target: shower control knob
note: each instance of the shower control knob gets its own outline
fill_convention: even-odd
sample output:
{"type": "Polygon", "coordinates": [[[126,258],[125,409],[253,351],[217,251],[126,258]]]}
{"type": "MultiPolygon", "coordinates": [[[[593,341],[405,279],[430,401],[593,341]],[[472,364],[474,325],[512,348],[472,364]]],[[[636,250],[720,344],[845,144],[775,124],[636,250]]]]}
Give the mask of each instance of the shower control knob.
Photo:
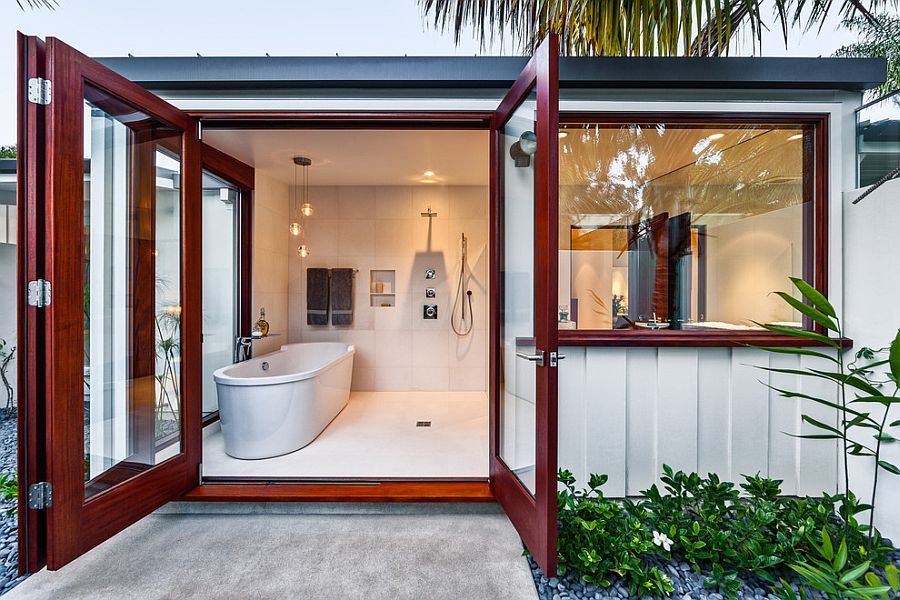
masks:
{"type": "Polygon", "coordinates": [[[423,319],[438,319],[438,305],[428,304],[423,306],[423,319]]]}
{"type": "Polygon", "coordinates": [[[425,279],[435,279],[436,275],[436,270],[430,268],[425,270],[425,279]]]}
{"type": "Polygon", "coordinates": [[[425,289],[425,297],[428,298],[435,298],[436,296],[436,289],[434,288],[430,288],[430,287],[425,289]]]}

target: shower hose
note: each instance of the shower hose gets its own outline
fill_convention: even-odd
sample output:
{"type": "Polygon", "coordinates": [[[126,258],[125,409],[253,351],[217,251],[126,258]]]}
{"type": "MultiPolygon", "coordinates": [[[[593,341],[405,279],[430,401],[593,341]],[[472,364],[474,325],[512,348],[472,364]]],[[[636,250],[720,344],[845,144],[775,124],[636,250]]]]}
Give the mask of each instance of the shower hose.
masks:
{"type": "Polygon", "coordinates": [[[462,256],[458,286],[451,315],[451,326],[455,334],[462,337],[467,335],[471,332],[474,323],[473,319],[472,304],[472,290],[465,290],[465,284],[467,265],[467,242],[464,233],[462,236],[462,256]]]}

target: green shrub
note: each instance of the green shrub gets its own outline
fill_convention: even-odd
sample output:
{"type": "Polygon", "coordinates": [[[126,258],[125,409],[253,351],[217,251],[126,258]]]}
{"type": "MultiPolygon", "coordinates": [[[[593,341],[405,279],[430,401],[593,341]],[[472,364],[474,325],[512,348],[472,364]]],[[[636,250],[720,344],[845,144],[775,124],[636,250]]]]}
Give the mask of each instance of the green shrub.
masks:
{"type": "Polygon", "coordinates": [[[657,566],[661,560],[675,559],[688,562],[695,570],[709,573],[704,585],[734,599],[740,586],[739,574],[750,573],[776,586],[780,578],[792,577],[797,565],[807,564],[818,555],[821,546],[810,540],[825,535],[832,539],[842,538],[847,527],[850,543],[845,546],[848,564],[884,565],[890,548],[882,543],[876,533],[875,543],[867,544],[867,526],[860,525],[854,516],[867,508],[850,495],[803,498],[781,496],[781,481],[757,476],[745,476],[740,488],[711,474],[704,478],[695,473],[689,474],[664,466],[661,491],[656,484],[642,493],[646,499],[617,501],[605,498],[600,488],[609,479],[604,475],[592,475],[585,490],[576,490],[573,474],[561,470],[559,479],[566,489],[558,495],[560,573],[574,572],[591,584],[608,587],[617,575],[634,595],[665,595],[673,590],[668,578],[657,566]]]}
{"type": "Polygon", "coordinates": [[[18,484],[17,477],[13,474],[5,473],[0,476],[0,496],[4,500],[16,500],[18,497],[18,484]]]}
{"type": "Polygon", "coordinates": [[[645,528],[642,520],[646,517],[638,506],[629,502],[621,503],[604,497],[599,488],[609,479],[606,475],[592,475],[588,483],[589,490],[579,491],[574,489],[575,479],[569,471],[560,471],[559,480],[567,488],[558,495],[559,533],[559,571],[563,574],[571,571],[578,574],[587,582],[597,586],[610,587],[612,575],[619,575],[632,595],[665,595],[673,590],[668,577],[649,561],[655,556],[665,558],[667,553],[654,544],[653,532],[645,528]]]}

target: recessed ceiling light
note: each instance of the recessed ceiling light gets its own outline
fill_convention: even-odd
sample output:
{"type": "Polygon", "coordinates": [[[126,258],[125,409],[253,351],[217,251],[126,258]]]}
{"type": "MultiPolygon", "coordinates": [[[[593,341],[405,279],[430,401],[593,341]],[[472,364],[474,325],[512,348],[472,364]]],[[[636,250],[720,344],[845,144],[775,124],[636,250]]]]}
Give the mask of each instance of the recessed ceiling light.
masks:
{"type": "Polygon", "coordinates": [[[802,133],[797,133],[799,134],[794,134],[788,137],[787,140],[790,141],[801,139],[802,139],[803,135],[802,133]]]}
{"type": "Polygon", "coordinates": [[[559,131],[559,135],[558,133],[560,139],[564,138],[568,136],[568,132],[564,131],[559,131]]]}
{"type": "Polygon", "coordinates": [[[722,138],[726,135],[724,133],[718,132],[720,133],[715,133],[708,136],[709,141],[710,140],[717,140],[722,138]]]}
{"type": "Polygon", "coordinates": [[[430,170],[427,170],[422,174],[426,177],[432,177],[436,174],[434,172],[430,170]]]}

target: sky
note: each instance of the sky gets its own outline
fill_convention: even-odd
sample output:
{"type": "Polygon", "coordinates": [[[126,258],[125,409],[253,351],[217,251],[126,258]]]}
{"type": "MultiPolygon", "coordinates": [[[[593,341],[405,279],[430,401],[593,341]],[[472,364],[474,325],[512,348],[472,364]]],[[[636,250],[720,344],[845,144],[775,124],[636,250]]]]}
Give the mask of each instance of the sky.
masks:
{"type": "MultiPolygon", "coordinates": [[[[264,0],[256,2],[229,0],[155,0],[141,3],[118,0],[60,0],[56,10],[19,8],[15,0],[0,0],[0,83],[0,145],[15,143],[16,135],[15,110],[16,51],[15,34],[17,30],[43,38],[54,36],[90,56],[176,56],[273,55],[443,55],[514,54],[516,49],[506,43],[483,49],[467,34],[456,47],[452,34],[439,32],[425,22],[417,0],[330,0],[326,3],[307,0],[264,0]]],[[[827,56],[840,46],[853,41],[853,35],[839,27],[838,18],[832,18],[819,33],[794,32],[786,49],[778,26],[764,35],[762,56],[827,56]]],[[[737,50],[743,55],[751,53],[750,43],[741,43],[737,50]]]]}

